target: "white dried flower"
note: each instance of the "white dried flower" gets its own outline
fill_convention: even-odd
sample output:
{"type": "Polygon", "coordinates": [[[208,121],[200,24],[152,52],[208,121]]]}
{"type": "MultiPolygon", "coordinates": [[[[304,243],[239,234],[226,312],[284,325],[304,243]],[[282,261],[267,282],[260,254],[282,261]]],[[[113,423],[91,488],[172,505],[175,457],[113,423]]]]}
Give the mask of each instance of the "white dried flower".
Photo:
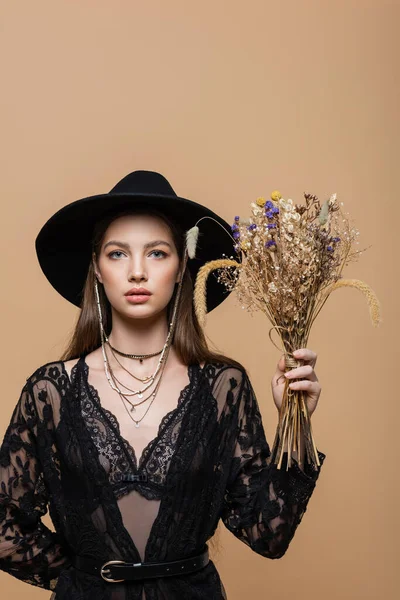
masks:
{"type": "Polygon", "coordinates": [[[337,198],[337,194],[335,193],[331,195],[329,199],[329,203],[328,201],[330,207],[333,207],[335,203],[337,198]]]}
{"type": "Polygon", "coordinates": [[[189,258],[195,258],[195,257],[197,242],[199,234],[199,227],[196,225],[190,229],[186,232],[186,245],[189,258]]]}
{"type": "Polygon", "coordinates": [[[279,206],[285,210],[287,210],[288,205],[287,204],[285,200],[286,199],[281,198],[279,201],[279,206]]]}

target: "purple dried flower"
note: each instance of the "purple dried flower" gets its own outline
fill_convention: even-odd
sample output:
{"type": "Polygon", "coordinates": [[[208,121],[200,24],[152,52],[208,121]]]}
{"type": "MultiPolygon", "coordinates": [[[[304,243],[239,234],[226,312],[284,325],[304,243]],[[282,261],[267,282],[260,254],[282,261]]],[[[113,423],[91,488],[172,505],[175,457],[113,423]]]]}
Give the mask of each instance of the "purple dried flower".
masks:
{"type": "Polygon", "coordinates": [[[268,248],[271,246],[275,245],[276,247],[276,242],[274,240],[270,240],[265,243],[265,247],[268,248]]]}
{"type": "Polygon", "coordinates": [[[265,208],[270,209],[274,207],[273,201],[272,203],[270,200],[268,200],[265,205],[265,208]]]}
{"type": "Polygon", "coordinates": [[[271,211],[266,211],[265,214],[268,218],[272,218],[274,217],[274,213],[271,211]]]}
{"type": "Polygon", "coordinates": [[[235,221],[239,221],[240,217],[239,216],[235,216],[234,219],[235,221]]]}
{"type": "Polygon", "coordinates": [[[275,223],[271,223],[267,224],[267,228],[269,229],[278,227],[277,226],[277,224],[275,223]]]}
{"type": "Polygon", "coordinates": [[[239,229],[238,225],[234,223],[234,224],[231,225],[231,230],[234,231],[238,230],[239,229]]]}
{"type": "Polygon", "coordinates": [[[256,224],[252,224],[248,226],[247,229],[247,230],[251,230],[249,231],[256,229],[257,227],[257,225],[256,224]]]}
{"type": "Polygon", "coordinates": [[[327,249],[328,251],[332,251],[335,249],[333,247],[329,245],[328,247],[327,245],[327,249]]]}
{"type": "Polygon", "coordinates": [[[235,239],[239,239],[240,237],[240,233],[239,231],[235,231],[233,234],[233,238],[235,239]]]}
{"type": "Polygon", "coordinates": [[[277,207],[273,207],[272,210],[273,213],[275,214],[279,213],[279,208],[277,207]]]}

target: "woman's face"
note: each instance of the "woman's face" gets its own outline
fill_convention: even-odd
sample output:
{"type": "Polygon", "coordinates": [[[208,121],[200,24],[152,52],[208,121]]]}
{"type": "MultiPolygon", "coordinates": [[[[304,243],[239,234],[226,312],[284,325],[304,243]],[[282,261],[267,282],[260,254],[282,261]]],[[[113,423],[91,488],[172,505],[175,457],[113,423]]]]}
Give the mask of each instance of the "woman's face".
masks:
{"type": "Polygon", "coordinates": [[[118,217],[109,226],[103,239],[95,271],[99,281],[103,283],[106,296],[114,309],[125,316],[143,319],[154,315],[164,310],[170,300],[174,290],[175,283],[180,280],[179,259],[170,229],[164,221],[156,216],[135,214],[118,217]],[[129,290],[140,287],[146,288],[151,294],[145,302],[134,302],[126,295],[129,290]]]}

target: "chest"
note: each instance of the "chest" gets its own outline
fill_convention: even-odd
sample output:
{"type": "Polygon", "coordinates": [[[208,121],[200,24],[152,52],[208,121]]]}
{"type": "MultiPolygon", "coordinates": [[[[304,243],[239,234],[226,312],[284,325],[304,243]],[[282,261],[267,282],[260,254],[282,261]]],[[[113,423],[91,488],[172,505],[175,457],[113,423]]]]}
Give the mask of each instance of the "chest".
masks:
{"type": "MultiPolygon", "coordinates": [[[[62,409],[62,417],[57,432],[61,458],[67,468],[65,472],[71,478],[77,476],[80,482],[78,486],[69,479],[66,487],[76,493],[89,482],[102,482],[109,491],[108,482],[112,487],[112,493],[119,499],[134,490],[149,500],[160,499],[168,488],[168,479],[174,489],[179,485],[189,486],[191,493],[203,489],[204,481],[219,474],[212,473],[213,465],[221,463],[220,429],[218,419],[218,404],[204,376],[204,365],[188,365],[184,371],[177,371],[162,379],[156,396],[138,429],[128,414],[129,404],[124,406],[118,393],[112,389],[104,373],[100,374],[81,359],[73,368],[71,375],[71,394],[66,393],[62,409]]],[[[141,404],[135,412],[143,411],[134,419],[139,420],[146,410],[141,404]]],[[[89,494],[83,489],[84,497],[89,494]]]]}
{"type": "MultiPolygon", "coordinates": [[[[127,399],[121,398],[120,394],[111,387],[103,371],[92,369],[87,374],[87,382],[92,394],[97,400],[99,405],[104,412],[112,416],[114,423],[123,439],[127,441],[134,450],[138,464],[144,450],[159,435],[161,427],[175,411],[184,393],[188,391],[191,383],[189,369],[184,367],[174,370],[163,376],[157,389],[154,384],[143,391],[143,397],[126,395],[127,399]],[[139,421],[139,426],[135,423],[139,421]]],[[[120,381],[135,390],[146,388],[146,384],[131,378],[118,377],[120,381]]],[[[127,391],[122,384],[116,383],[122,391],[127,391]]]]}

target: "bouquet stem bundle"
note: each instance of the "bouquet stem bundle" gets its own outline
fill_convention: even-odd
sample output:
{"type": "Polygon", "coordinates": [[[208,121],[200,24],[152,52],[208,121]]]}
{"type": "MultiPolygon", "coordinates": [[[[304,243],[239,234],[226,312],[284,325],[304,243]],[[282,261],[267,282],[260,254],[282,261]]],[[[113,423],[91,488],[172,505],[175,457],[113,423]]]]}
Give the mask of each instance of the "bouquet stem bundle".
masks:
{"type": "MultiPolygon", "coordinates": [[[[283,458],[286,452],[288,456],[287,469],[292,465],[292,451],[296,452],[299,459],[300,468],[305,468],[300,458],[301,444],[301,437],[303,436],[305,447],[305,460],[310,464],[320,466],[320,463],[317,450],[313,436],[311,422],[306,403],[306,393],[302,390],[294,390],[288,387],[290,382],[285,379],[282,403],[279,413],[279,421],[271,453],[271,462],[277,465],[277,469],[281,469],[283,458]]],[[[287,370],[301,366],[302,361],[296,361],[285,353],[285,366],[287,370]]]]}
{"type": "MultiPolygon", "coordinates": [[[[226,257],[208,262],[200,268],[195,282],[194,305],[199,323],[204,326],[206,317],[206,280],[213,271],[217,271],[217,279],[230,291],[234,290],[243,308],[250,312],[259,311],[264,313],[280,336],[285,357],[285,371],[302,365],[291,353],[296,349],[307,347],[311,326],[331,293],[341,287],[354,287],[362,292],[368,300],[372,322],[376,327],[381,321],[379,302],[373,290],[364,282],[353,279],[343,279],[341,275],[343,268],[363,251],[353,251],[353,244],[357,242],[358,230],[352,227],[348,218],[343,214],[334,194],[322,206],[316,196],[304,193],[305,205],[297,205],[290,199],[284,200],[279,192],[275,191],[267,202],[261,196],[256,203],[251,203],[252,215],[245,220],[236,215],[232,228],[235,252],[243,257],[241,262],[226,257]]],[[[276,435],[272,450],[272,462],[281,468],[284,454],[288,453],[287,469],[291,466],[292,451],[300,455],[300,443],[304,440],[305,460],[316,470],[320,465],[306,403],[306,392],[290,389],[286,380],[276,435]]],[[[198,232],[196,226],[187,232],[187,245],[189,256],[194,257],[198,232]]]]}

